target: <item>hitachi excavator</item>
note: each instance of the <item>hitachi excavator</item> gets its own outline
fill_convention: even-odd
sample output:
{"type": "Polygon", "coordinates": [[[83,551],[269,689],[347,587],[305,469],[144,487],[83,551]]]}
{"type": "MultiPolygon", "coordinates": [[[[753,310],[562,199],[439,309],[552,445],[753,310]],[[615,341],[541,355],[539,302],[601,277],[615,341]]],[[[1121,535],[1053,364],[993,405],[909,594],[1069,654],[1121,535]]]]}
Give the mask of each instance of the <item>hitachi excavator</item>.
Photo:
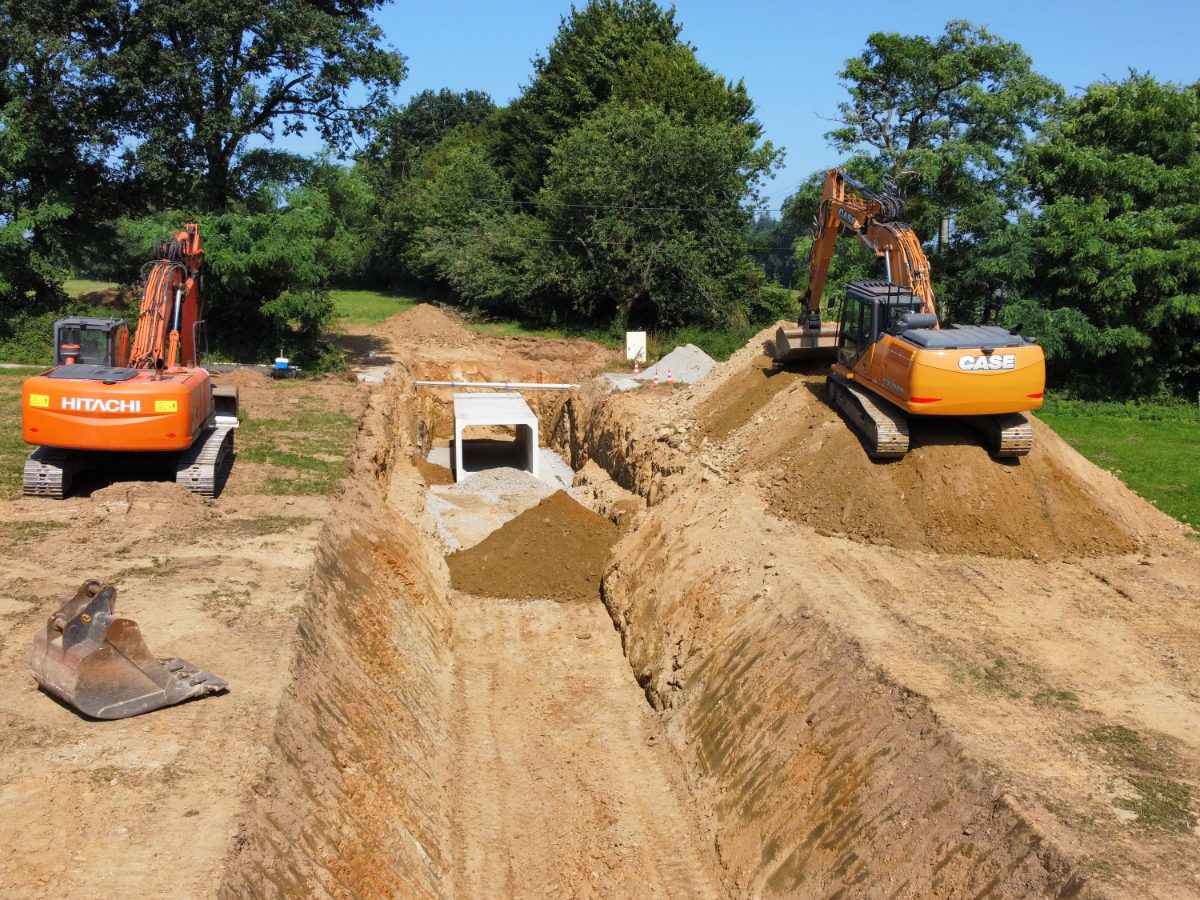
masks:
{"type": "Polygon", "coordinates": [[[214,497],[233,457],[233,432],[238,426],[236,388],[215,387],[208,371],[200,366],[203,319],[202,247],[197,225],[189,224],[170,239],[158,242],[155,259],[145,266],[141,308],[132,347],[127,326],[121,319],[69,318],[55,322],[55,360],[52,369],[24,381],[21,404],[24,442],[37,446],[24,465],[24,495],[62,498],[74,474],[98,454],[138,454],[131,459],[147,464],[162,458],[174,464],[176,482],[194,493],[214,497]]]}
{"type": "Polygon", "coordinates": [[[808,285],[798,328],[778,328],[775,344],[775,364],[833,358],[826,389],[831,403],[851,421],[873,459],[902,457],[909,449],[908,416],[958,417],[984,433],[991,454],[1001,458],[1027,455],[1032,447],[1032,428],[1022,413],[1042,406],[1046,368],[1042,349],[1029,339],[995,325],[940,327],[930,283],[929,263],[912,228],[896,220],[904,214],[903,200],[874,193],[839,169],[826,172],[821,205],[816,219],[808,285]],[[820,305],[836,238],[844,227],[886,263],[887,279],[849,282],[838,322],[821,322],[820,305]]]}

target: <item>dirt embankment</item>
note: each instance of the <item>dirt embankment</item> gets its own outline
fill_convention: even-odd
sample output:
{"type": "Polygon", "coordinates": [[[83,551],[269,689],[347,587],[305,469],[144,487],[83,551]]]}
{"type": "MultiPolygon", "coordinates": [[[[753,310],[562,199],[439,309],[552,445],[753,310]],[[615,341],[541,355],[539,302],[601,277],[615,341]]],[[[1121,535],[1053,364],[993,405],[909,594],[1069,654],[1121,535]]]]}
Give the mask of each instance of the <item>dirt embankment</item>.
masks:
{"type": "MultiPolygon", "coordinates": [[[[265,465],[240,458],[217,502],[201,499],[168,482],[105,479],[103,472],[86,472],[67,499],[17,498],[0,504],[0,738],[0,841],[7,850],[0,861],[0,893],[6,897],[211,896],[222,859],[238,831],[238,811],[267,763],[265,748],[285,688],[297,621],[302,617],[312,559],[331,500],[323,495],[262,494],[265,465]],[[137,621],[152,653],[180,657],[229,681],[229,692],[116,722],[91,722],[37,690],[26,663],[34,634],[53,610],[86,578],[97,578],[118,588],[117,613],[137,621]]],[[[304,385],[239,377],[244,408],[253,417],[300,399],[323,414],[338,409],[356,417],[364,406],[362,389],[347,383],[304,385]]],[[[239,433],[238,447],[253,444],[239,433]]]]}
{"type": "Polygon", "coordinates": [[[607,385],[597,379],[568,396],[550,419],[548,443],[560,452],[577,472],[591,461],[603,468],[618,485],[654,504],[670,494],[681,474],[688,466],[697,438],[686,415],[677,414],[678,402],[671,388],[643,388],[635,395],[613,394],[607,385]]]}
{"type": "Polygon", "coordinates": [[[245,813],[245,820],[221,887],[221,896],[440,896],[448,893],[447,798],[445,792],[446,688],[450,618],[446,569],[429,543],[387,503],[395,480],[417,482],[420,475],[404,460],[406,427],[396,410],[411,400],[394,381],[389,392],[378,392],[360,430],[356,469],[323,533],[307,603],[299,620],[292,681],[284,697],[268,751],[272,760],[245,813]]]}
{"type": "MultiPolygon", "coordinates": [[[[446,399],[414,393],[408,378],[461,370],[492,379],[519,370],[514,361],[422,313],[397,332],[399,367],[375,394],[359,429],[354,471],[335,498],[258,497],[266,463],[240,464],[219,504],[170,497],[171,485],[103,488],[41,522],[28,502],[11,503],[5,540],[40,551],[13,553],[2,574],[0,664],[21,690],[0,693],[0,793],[5,809],[0,887],[15,895],[85,895],[100,877],[111,893],[246,896],[450,896],[554,890],[581,896],[1195,896],[1200,890],[1196,849],[1200,760],[1200,558],[1182,530],[1039,428],[1040,457],[998,465],[978,445],[925,440],[903,464],[871,464],[801,377],[769,375],[752,344],[697,387],[606,397],[598,384],[543,408],[543,421],[605,508],[627,504],[595,468],[640,494],[602,580],[604,605],[482,598],[453,592],[425,508],[426,486],[409,459],[447,420],[446,399]],[[231,681],[231,694],[96,728],[35,694],[23,672],[27,635],[56,582],[43,571],[46,557],[122,571],[132,611],[158,652],[178,652],[231,681]],[[998,498],[1025,527],[1004,530],[1001,512],[975,505],[980,496],[998,498]],[[618,656],[607,616],[618,628],[627,663],[618,656]],[[84,857],[64,866],[62,846],[84,857]]],[[[530,511],[516,536],[545,549],[529,566],[510,565],[517,541],[486,563],[521,586],[544,570],[579,562],[549,556],[563,536],[560,519],[530,511]]],[[[569,510],[573,530],[611,541],[609,526],[569,510]]],[[[603,545],[568,552],[599,567],[603,545]]],[[[349,386],[315,384],[339,397],[349,386]]]]}
{"type": "MultiPolygon", "coordinates": [[[[390,351],[406,368],[408,378],[432,381],[558,383],[581,383],[611,364],[615,352],[589,341],[483,337],[475,335],[450,313],[424,303],[384,322],[378,333],[389,342],[390,351]]],[[[418,429],[417,446],[426,453],[435,441],[452,437],[452,388],[423,388],[416,393],[413,421],[418,429]]],[[[554,420],[565,398],[562,390],[521,390],[524,397],[544,424],[554,420]]]]}

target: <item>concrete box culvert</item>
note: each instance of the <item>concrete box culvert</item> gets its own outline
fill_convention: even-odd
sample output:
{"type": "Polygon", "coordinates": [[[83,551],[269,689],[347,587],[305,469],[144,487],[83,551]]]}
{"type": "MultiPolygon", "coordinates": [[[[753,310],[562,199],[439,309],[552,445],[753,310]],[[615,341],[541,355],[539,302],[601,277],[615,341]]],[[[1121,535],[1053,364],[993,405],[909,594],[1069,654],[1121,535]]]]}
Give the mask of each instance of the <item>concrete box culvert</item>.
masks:
{"type": "Polygon", "coordinates": [[[477,472],[500,465],[507,465],[530,472],[535,478],[539,477],[538,438],[538,419],[520,394],[513,392],[468,394],[456,393],[453,399],[454,415],[453,468],[456,481],[461,482],[477,472]],[[467,440],[465,436],[468,429],[490,426],[510,426],[516,429],[516,440],[512,442],[484,439],[467,440]]]}

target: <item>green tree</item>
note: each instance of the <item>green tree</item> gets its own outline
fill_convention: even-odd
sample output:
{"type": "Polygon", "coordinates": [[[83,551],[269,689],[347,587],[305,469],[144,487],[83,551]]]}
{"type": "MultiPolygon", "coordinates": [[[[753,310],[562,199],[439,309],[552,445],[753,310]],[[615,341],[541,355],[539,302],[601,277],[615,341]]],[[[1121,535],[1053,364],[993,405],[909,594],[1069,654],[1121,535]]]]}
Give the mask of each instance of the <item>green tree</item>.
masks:
{"type": "Polygon", "coordinates": [[[517,100],[501,114],[497,151],[500,163],[514,185],[517,200],[529,200],[542,184],[553,145],[590,113],[609,100],[625,64],[651,44],[667,49],[675,47],[681,27],[674,20],[674,10],[664,10],[651,0],[591,0],[581,9],[572,8],[571,14],[562,18],[558,32],[546,55],[534,59],[534,79],[517,100]]]}
{"type": "Polygon", "coordinates": [[[93,47],[102,46],[103,21],[90,16],[87,7],[50,0],[11,0],[0,6],[0,221],[0,302],[8,311],[34,303],[42,308],[59,298],[61,284],[71,260],[107,237],[101,220],[118,196],[106,158],[117,142],[118,107],[96,70],[93,47]]]}
{"type": "Polygon", "coordinates": [[[1191,397],[1200,389],[1200,83],[1182,86],[1159,82],[1148,75],[1133,74],[1123,81],[1091,84],[1082,96],[1070,99],[1063,113],[1028,151],[1023,168],[1032,185],[1039,214],[1022,227],[1032,274],[1022,287],[1026,300],[1009,314],[1023,317],[1047,346],[1053,380],[1088,395],[1132,396],[1176,391],[1191,397]]]}
{"type": "Polygon", "coordinates": [[[758,178],[768,171],[777,154],[769,144],[756,148],[753,130],[710,121],[690,125],[654,106],[613,103],[604,107],[554,145],[544,187],[537,197],[536,208],[548,227],[573,313],[588,317],[668,326],[693,321],[713,323],[729,321],[763,278],[748,259],[746,238],[751,217],[748,201],[758,178]]]}
{"type": "Polygon", "coordinates": [[[414,96],[403,108],[388,113],[379,120],[372,140],[364,152],[358,156],[358,162],[364,166],[373,182],[384,189],[401,184],[411,177],[422,156],[460,125],[477,125],[493,115],[496,108],[487,93],[474,90],[454,92],[444,88],[437,91],[425,90],[414,96]]]}
{"type": "MultiPolygon", "coordinates": [[[[413,204],[418,182],[442,166],[431,167],[427,172],[422,170],[422,162],[426,154],[459,129],[477,129],[495,115],[495,107],[486,93],[470,90],[458,93],[443,89],[423,91],[412,98],[402,109],[389,113],[380,120],[375,137],[356,160],[356,169],[361,172],[371,190],[370,210],[373,221],[364,231],[364,240],[374,249],[369,271],[373,281],[391,286],[407,281],[431,279],[431,267],[417,261],[420,254],[413,254],[415,231],[422,224],[414,214],[413,204]]],[[[511,193],[505,187],[504,197],[511,193]]]]}
{"type": "Polygon", "coordinates": [[[865,51],[848,61],[840,74],[851,98],[839,105],[841,125],[828,134],[834,146],[844,152],[865,152],[875,160],[879,173],[909,204],[909,221],[920,236],[937,237],[940,249],[950,243],[950,222],[957,217],[957,231],[970,237],[977,228],[996,227],[1006,211],[1017,204],[1019,188],[1010,162],[1061,97],[1061,87],[1032,71],[1030,58],[1019,47],[963,20],[952,20],[938,39],[879,32],[869,36],[865,51]]]}
{"type": "Polygon", "coordinates": [[[380,45],[382,33],[369,16],[384,0],[343,0],[337,4],[284,0],[194,0],[188,3],[115,1],[120,9],[120,45],[106,63],[120,85],[140,141],[129,160],[141,182],[155,186],[147,199],[155,205],[200,203],[208,210],[223,210],[234,196],[240,163],[252,137],[270,142],[278,135],[300,134],[312,126],[335,153],[343,150],[354,135],[362,134],[374,117],[388,108],[388,95],[406,74],[403,56],[380,45]],[[361,87],[361,102],[350,103],[350,87],[361,87]]]}

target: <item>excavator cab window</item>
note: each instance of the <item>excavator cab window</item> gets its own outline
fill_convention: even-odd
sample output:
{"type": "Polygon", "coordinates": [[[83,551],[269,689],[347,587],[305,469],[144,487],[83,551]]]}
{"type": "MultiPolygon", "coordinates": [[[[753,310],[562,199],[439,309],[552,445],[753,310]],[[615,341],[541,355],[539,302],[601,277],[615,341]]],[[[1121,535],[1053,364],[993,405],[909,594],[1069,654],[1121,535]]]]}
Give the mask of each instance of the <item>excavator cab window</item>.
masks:
{"type": "Polygon", "coordinates": [[[847,294],[843,302],[840,321],[838,344],[838,361],[848,368],[852,367],[871,343],[872,311],[870,306],[852,294],[847,294]]]}
{"type": "Polygon", "coordinates": [[[125,327],[123,320],[115,319],[92,319],[75,317],[55,322],[55,365],[86,364],[106,366],[120,365],[119,350],[116,346],[125,327]]]}

